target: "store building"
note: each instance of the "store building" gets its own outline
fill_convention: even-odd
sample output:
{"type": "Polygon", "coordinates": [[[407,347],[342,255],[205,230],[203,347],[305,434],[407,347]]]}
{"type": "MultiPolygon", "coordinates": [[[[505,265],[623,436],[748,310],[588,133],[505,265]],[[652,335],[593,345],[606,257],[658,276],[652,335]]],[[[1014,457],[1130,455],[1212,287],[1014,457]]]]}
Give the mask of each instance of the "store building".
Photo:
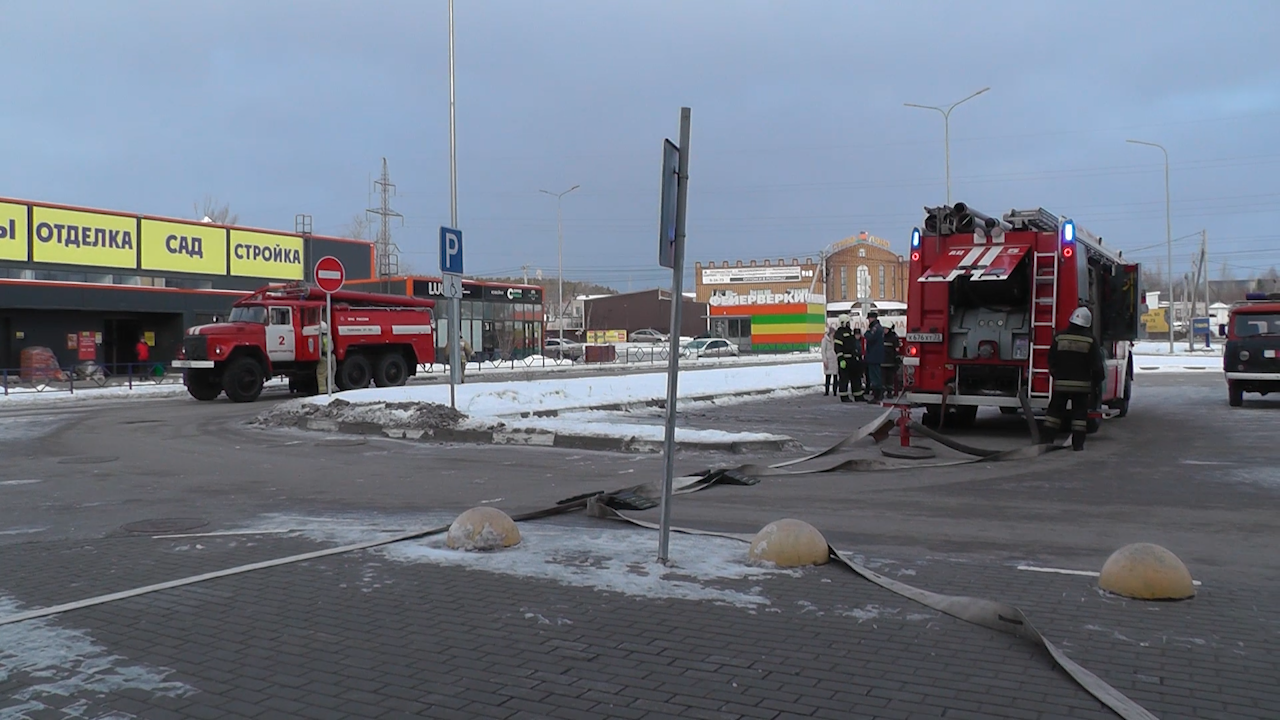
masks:
{"type": "Polygon", "coordinates": [[[18,369],[23,348],[49,347],[64,368],[92,361],[113,372],[136,359],[135,346],[141,338],[152,344],[151,361],[167,363],[177,354],[185,328],[225,316],[236,299],[271,282],[309,280],[316,260],[329,254],[343,261],[348,278],[371,278],[375,267],[373,243],[310,234],[217,225],[195,221],[0,198],[0,369],[18,369]]]}
{"type": "Polygon", "coordinates": [[[825,328],[825,298],[823,294],[822,265],[811,258],[800,261],[794,257],[789,263],[780,258],[776,264],[769,261],[741,261],[703,264],[695,262],[695,296],[708,303],[710,334],[736,343],[743,352],[765,353],[803,351],[819,344],[825,328]]]}
{"type": "MultiPolygon", "coordinates": [[[[462,336],[472,348],[473,358],[488,360],[519,359],[540,353],[545,336],[544,289],[533,285],[516,285],[463,279],[463,296],[460,302],[462,336]]],[[[445,328],[450,314],[450,304],[443,294],[443,285],[439,277],[413,276],[348,282],[348,289],[429,298],[437,301],[435,312],[438,328],[445,328]]],[[[436,332],[441,353],[448,340],[447,333],[436,332]]]]}
{"type": "Polygon", "coordinates": [[[892,251],[889,241],[862,232],[832,244],[825,252],[824,269],[826,281],[826,296],[829,302],[854,301],[889,301],[906,302],[909,261],[892,251]]]}
{"type": "MultiPolygon", "coordinates": [[[[671,320],[671,294],[669,290],[652,289],[643,291],[613,295],[589,297],[584,300],[584,322],[587,331],[626,331],[627,335],[638,330],[651,329],[670,334],[671,320]]],[[[707,333],[708,308],[706,304],[699,302],[690,294],[685,294],[681,310],[681,327],[678,334],[688,337],[693,337],[707,333]]]]}

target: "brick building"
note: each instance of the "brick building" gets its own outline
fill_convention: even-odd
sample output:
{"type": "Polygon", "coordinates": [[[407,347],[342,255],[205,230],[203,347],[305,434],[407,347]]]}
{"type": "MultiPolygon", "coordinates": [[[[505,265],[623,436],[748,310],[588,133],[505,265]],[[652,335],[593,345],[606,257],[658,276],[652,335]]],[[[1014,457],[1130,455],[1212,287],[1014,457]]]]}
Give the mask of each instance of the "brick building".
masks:
{"type": "Polygon", "coordinates": [[[889,301],[906,302],[909,264],[904,257],[893,252],[887,240],[862,232],[856,235],[834,243],[828,248],[825,259],[827,286],[825,294],[829,302],[854,301],[889,301]]]}

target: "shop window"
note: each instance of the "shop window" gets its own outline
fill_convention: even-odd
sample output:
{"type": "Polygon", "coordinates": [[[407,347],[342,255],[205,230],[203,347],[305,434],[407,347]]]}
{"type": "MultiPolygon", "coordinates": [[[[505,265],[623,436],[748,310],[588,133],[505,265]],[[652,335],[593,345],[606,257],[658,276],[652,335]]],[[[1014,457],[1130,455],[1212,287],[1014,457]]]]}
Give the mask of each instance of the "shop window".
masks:
{"type": "Polygon", "coordinates": [[[880,265],[878,268],[878,294],[880,299],[885,299],[886,297],[885,289],[886,279],[886,270],[884,265],[880,265]]]}
{"type": "Polygon", "coordinates": [[[840,300],[846,300],[848,296],[847,289],[847,267],[843,266],[840,269],[840,300]]]}

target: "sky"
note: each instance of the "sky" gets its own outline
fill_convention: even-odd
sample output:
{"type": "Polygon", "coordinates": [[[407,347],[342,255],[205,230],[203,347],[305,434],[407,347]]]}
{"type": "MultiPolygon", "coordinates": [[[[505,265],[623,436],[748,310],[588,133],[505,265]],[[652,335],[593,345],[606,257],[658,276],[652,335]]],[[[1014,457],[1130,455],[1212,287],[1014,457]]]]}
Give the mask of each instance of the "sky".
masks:
{"type": "MultiPolygon", "coordinates": [[[[457,206],[468,275],[558,277],[557,200],[545,194],[581,186],[563,198],[563,277],[637,290],[670,284],[670,274],[656,264],[662,140],[677,139],[680,107],[691,107],[687,261],[811,258],[832,243],[862,231],[889,239],[902,254],[925,206],[946,201],[942,113],[903,104],[949,105],[987,86],[991,88],[951,112],[951,196],[989,214],[1039,206],[1069,217],[1148,266],[1166,267],[1164,155],[1126,139],[1161,143],[1169,152],[1175,274],[1188,272],[1203,229],[1208,237],[1211,277],[1250,277],[1280,263],[1280,56],[1273,45],[1280,7],[1274,0],[977,1],[739,0],[455,0],[457,206]]],[[[403,265],[425,275],[438,272],[438,227],[450,224],[447,0],[290,1],[4,0],[0,61],[8,70],[0,98],[1,196],[189,218],[207,196],[229,204],[244,225],[292,231],[296,213],[311,214],[316,233],[343,234],[352,218],[377,204],[372,185],[386,157],[394,186],[392,231],[403,265]]]]}

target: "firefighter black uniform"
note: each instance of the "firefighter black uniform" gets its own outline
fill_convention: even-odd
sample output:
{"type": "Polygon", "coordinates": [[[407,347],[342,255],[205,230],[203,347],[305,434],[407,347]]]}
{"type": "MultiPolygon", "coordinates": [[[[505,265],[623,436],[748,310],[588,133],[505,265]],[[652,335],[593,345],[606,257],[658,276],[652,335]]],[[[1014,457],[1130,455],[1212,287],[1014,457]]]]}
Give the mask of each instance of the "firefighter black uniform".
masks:
{"type": "Polygon", "coordinates": [[[859,344],[849,327],[849,317],[842,314],[839,318],[839,325],[834,335],[833,342],[838,364],[838,394],[841,402],[853,402],[855,398],[860,400],[863,394],[860,375],[860,349],[859,344]]]}
{"type": "Polygon", "coordinates": [[[1053,390],[1045,422],[1049,442],[1053,441],[1053,435],[1063,427],[1068,403],[1070,405],[1070,427],[1073,450],[1082,450],[1087,436],[1087,418],[1093,394],[1105,379],[1105,361],[1100,347],[1091,333],[1092,313],[1086,308],[1079,308],[1071,315],[1069,327],[1055,335],[1048,357],[1049,368],[1053,381],[1053,390]]]}

